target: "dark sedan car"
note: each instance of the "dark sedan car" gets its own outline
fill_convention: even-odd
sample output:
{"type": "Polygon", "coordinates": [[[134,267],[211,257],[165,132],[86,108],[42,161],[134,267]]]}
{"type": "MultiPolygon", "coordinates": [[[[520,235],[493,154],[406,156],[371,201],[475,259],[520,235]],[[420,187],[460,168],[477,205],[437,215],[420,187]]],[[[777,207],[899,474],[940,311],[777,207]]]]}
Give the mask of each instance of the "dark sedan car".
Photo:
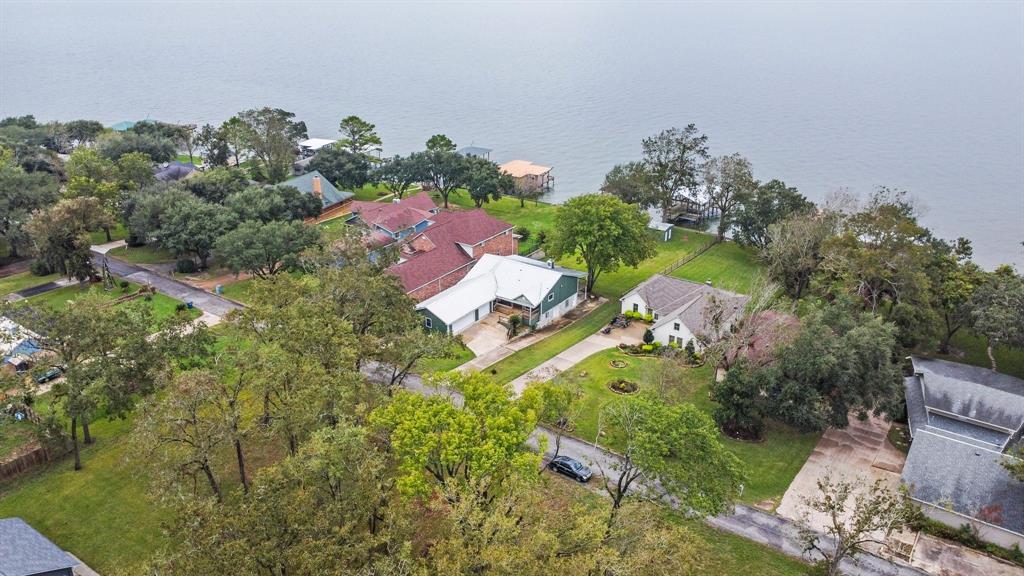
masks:
{"type": "Polygon", "coordinates": [[[589,481],[593,474],[589,467],[575,459],[565,456],[559,456],[551,460],[548,466],[550,469],[582,483],[589,481]]]}
{"type": "Polygon", "coordinates": [[[54,367],[42,374],[37,377],[36,380],[37,383],[42,384],[48,382],[57,378],[62,375],[62,371],[59,367],[54,367]]]}

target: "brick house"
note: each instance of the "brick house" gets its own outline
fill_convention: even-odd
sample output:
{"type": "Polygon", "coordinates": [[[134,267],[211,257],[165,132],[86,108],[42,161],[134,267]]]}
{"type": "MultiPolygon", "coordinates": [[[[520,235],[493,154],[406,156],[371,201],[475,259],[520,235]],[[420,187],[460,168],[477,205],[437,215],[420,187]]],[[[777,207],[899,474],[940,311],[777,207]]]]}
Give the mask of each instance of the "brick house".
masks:
{"type": "Polygon", "coordinates": [[[377,248],[397,244],[399,260],[388,271],[398,277],[409,295],[416,301],[427,299],[457,284],[484,254],[491,254],[505,256],[518,254],[518,239],[513,232],[513,225],[490,216],[481,209],[450,211],[441,211],[433,202],[427,193],[420,193],[399,201],[388,203],[354,201],[351,207],[359,222],[368,229],[367,236],[368,243],[377,248]]]}

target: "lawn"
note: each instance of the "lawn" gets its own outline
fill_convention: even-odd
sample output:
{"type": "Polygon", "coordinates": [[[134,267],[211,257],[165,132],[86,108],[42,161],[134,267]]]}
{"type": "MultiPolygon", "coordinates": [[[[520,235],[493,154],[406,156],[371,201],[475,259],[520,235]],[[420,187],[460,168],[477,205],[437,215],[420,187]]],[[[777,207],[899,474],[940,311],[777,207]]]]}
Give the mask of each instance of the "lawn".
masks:
{"type": "Polygon", "coordinates": [[[61,275],[56,273],[44,276],[37,276],[28,271],[5,277],[0,279],[0,296],[41,285],[60,279],[61,275]]]}
{"type": "MultiPolygon", "coordinates": [[[[123,291],[120,287],[108,292],[102,289],[100,284],[90,285],[77,284],[63,287],[29,298],[23,301],[33,305],[45,305],[56,308],[64,305],[69,300],[74,300],[88,293],[96,294],[107,300],[114,300],[139,289],[140,285],[133,283],[129,283],[128,289],[123,291]]],[[[160,293],[155,293],[150,301],[138,298],[130,302],[138,302],[152,307],[154,321],[158,322],[163,319],[177,313],[176,308],[180,301],[160,293]]],[[[201,315],[201,310],[193,309],[188,313],[195,318],[201,315]]]]}
{"type": "Polygon", "coordinates": [[[66,458],[34,470],[0,486],[0,517],[16,516],[22,518],[61,547],[73,553],[94,569],[104,574],[137,565],[165,543],[159,524],[167,519],[166,514],[146,497],[150,492],[146,477],[127,461],[130,453],[126,439],[130,420],[97,420],[89,426],[96,442],[82,449],[83,470],[74,472],[72,458],[66,458]]]}
{"type": "Polygon", "coordinates": [[[0,460],[33,439],[35,426],[27,420],[17,421],[11,415],[4,414],[0,416],[0,460]]]}
{"type": "Polygon", "coordinates": [[[442,372],[452,370],[474,358],[475,354],[467,346],[460,346],[455,350],[455,355],[451,358],[428,358],[419,362],[416,372],[423,374],[434,372],[442,372]]]}
{"type": "MultiPolygon", "coordinates": [[[[962,329],[951,339],[951,346],[956,354],[945,355],[935,354],[932,350],[923,352],[922,355],[989,368],[991,364],[987,354],[985,339],[973,331],[966,329],[962,329]]],[[[1024,348],[1013,348],[1005,346],[997,346],[994,350],[998,372],[1024,379],[1024,348]]]]}
{"type": "MultiPolygon", "coordinates": [[[[553,228],[557,206],[549,203],[529,201],[521,208],[519,200],[511,197],[504,197],[497,201],[485,203],[482,208],[489,214],[516,226],[526,227],[530,232],[529,237],[520,241],[519,253],[525,255],[538,249],[538,235],[540,231],[550,232],[553,228]]],[[[450,204],[466,208],[476,208],[467,192],[460,190],[451,194],[449,198],[450,204]]]]}
{"type": "Polygon", "coordinates": [[[203,159],[197,154],[193,154],[191,161],[188,154],[178,154],[175,159],[176,161],[184,163],[191,163],[196,166],[201,166],[203,163],[203,159]]]}
{"type": "Polygon", "coordinates": [[[253,278],[242,280],[222,285],[222,295],[227,298],[244,304],[248,304],[249,290],[254,280],[253,278]]]}
{"type": "Polygon", "coordinates": [[[91,244],[96,245],[104,244],[113,241],[124,239],[128,237],[128,231],[122,223],[118,222],[110,231],[110,240],[107,239],[107,236],[104,230],[97,230],[90,233],[90,238],[91,244]]]}
{"type": "Polygon", "coordinates": [[[690,262],[673,272],[672,276],[698,282],[712,281],[713,286],[740,293],[749,293],[762,271],[762,266],[755,252],[730,241],[716,245],[690,262]]]}
{"type": "MultiPolygon", "coordinates": [[[[582,393],[574,434],[590,443],[596,440],[612,449],[622,448],[622,438],[613,430],[605,429],[605,436],[598,438],[597,431],[601,408],[610,401],[624,397],[608,389],[608,383],[614,379],[623,378],[641,385],[640,393],[651,392],[655,375],[654,370],[660,359],[628,356],[617,350],[607,350],[591,356],[560,375],[559,380],[579,386],[582,393]],[[628,362],[625,368],[614,368],[609,364],[614,359],[628,362]]],[[[820,434],[801,434],[781,424],[769,423],[764,441],[759,443],[741,442],[722,435],[723,442],[746,466],[750,476],[741,500],[752,503],[770,500],[776,505],[818,441],[820,434]]],[[[707,397],[713,373],[710,366],[684,369],[675,397],[692,403],[710,415],[716,405],[707,397]]]]}
{"type": "Polygon", "coordinates": [[[387,188],[382,185],[376,185],[367,183],[363,187],[351,190],[355,195],[355,200],[368,201],[376,201],[383,197],[390,195],[392,193],[387,188]]]}
{"type": "Polygon", "coordinates": [[[606,303],[552,335],[513,354],[493,365],[489,370],[499,382],[509,382],[532,369],[595,332],[608,323],[618,312],[620,303],[616,300],[606,303]]]}
{"type": "Polygon", "coordinates": [[[341,237],[343,231],[347,225],[346,222],[349,217],[348,215],[342,215],[319,223],[318,225],[321,230],[323,238],[328,241],[336,240],[341,237]]]}
{"type": "Polygon", "coordinates": [[[112,249],[107,253],[111,256],[129,262],[139,264],[153,264],[175,262],[176,258],[172,253],[155,244],[149,244],[144,246],[132,247],[126,246],[112,249]]]}

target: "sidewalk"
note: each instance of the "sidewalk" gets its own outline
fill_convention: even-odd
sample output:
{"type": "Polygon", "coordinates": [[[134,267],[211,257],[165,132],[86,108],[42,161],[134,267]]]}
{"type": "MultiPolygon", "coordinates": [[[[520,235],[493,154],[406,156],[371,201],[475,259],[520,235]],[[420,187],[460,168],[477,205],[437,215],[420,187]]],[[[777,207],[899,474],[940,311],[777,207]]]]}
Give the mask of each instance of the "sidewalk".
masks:
{"type": "Polygon", "coordinates": [[[570,368],[590,356],[601,351],[617,347],[620,343],[631,344],[638,344],[642,342],[642,338],[646,325],[635,321],[630,327],[623,329],[614,329],[610,334],[605,335],[598,332],[573,345],[535,368],[513,380],[511,384],[513,389],[517,395],[521,394],[529,382],[550,380],[559,373],[570,368]]]}

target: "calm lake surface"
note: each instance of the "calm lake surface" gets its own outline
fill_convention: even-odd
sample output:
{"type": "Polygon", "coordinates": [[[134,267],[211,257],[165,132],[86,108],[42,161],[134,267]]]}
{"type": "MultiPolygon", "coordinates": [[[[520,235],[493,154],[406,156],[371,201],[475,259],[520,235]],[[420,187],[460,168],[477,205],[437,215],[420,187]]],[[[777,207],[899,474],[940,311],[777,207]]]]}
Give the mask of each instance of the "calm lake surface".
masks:
{"type": "Polygon", "coordinates": [[[17,3],[0,0],[0,116],[34,114],[39,120],[93,118],[109,123],[147,118],[176,122],[219,122],[242,109],[267,105],[289,109],[308,124],[310,136],[336,137],[339,118],[355,113],[377,124],[388,155],[419,149],[431,134],[444,132],[459,144],[493,147],[492,160],[526,159],[554,166],[556,201],[596,190],[611,165],[638,157],[640,139],[668,127],[694,123],[709,135],[713,154],[740,152],[752,160],[758,179],[781,178],[816,201],[840,187],[864,194],[881,185],[908,190],[925,209],[924,222],[942,237],[971,237],[978,262],[990,267],[1003,262],[1024,264],[1024,3],[808,4],[477,4],[201,3],[147,4],[17,3]]]}

